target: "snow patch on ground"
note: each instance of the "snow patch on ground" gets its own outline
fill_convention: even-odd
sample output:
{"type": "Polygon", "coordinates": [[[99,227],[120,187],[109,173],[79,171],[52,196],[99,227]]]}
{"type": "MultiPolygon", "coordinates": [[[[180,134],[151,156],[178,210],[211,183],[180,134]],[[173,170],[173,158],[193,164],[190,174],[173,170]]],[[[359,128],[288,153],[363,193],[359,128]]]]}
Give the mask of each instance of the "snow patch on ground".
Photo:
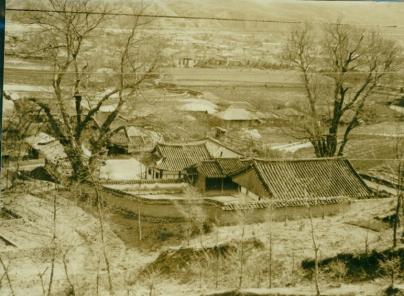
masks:
{"type": "Polygon", "coordinates": [[[391,109],[400,113],[404,114],[404,107],[399,106],[395,105],[390,105],[390,109],[391,109]]]}
{"type": "Polygon", "coordinates": [[[145,167],[141,163],[135,159],[131,158],[132,159],[111,159],[106,161],[104,166],[101,167],[100,172],[100,179],[119,180],[131,180],[140,179],[142,175],[145,171],[145,167]]]}
{"type": "Polygon", "coordinates": [[[4,62],[5,62],[5,68],[8,69],[17,69],[36,70],[51,70],[52,68],[51,66],[38,63],[36,63],[16,58],[6,58],[4,62]]]}
{"type": "Polygon", "coordinates": [[[51,87],[46,86],[42,86],[25,84],[4,84],[4,91],[24,92],[52,92],[51,87]]]}
{"type": "Polygon", "coordinates": [[[273,144],[269,147],[274,150],[278,150],[286,152],[290,152],[293,153],[301,149],[311,147],[312,144],[309,142],[294,142],[296,143],[280,144],[273,144]]]}

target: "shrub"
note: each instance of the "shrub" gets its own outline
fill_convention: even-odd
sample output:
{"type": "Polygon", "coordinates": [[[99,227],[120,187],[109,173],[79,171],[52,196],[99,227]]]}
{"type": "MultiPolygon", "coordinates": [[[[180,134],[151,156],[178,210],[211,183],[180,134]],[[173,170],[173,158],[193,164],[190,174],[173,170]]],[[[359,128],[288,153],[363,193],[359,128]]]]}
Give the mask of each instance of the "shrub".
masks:
{"type": "Polygon", "coordinates": [[[334,277],[341,281],[346,275],[348,270],[347,271],[347,267],[345,263],[339,260],[336,260],[329,265],[329,269],[333,276],[334,277]]]}
{"type": "Polygon", "coordinates": [[[158,239],[162,241],[164,241],[168,239],[174,235],[169,231],[166,229],[164,228],[160,230],[158,234],[158,239]]]}

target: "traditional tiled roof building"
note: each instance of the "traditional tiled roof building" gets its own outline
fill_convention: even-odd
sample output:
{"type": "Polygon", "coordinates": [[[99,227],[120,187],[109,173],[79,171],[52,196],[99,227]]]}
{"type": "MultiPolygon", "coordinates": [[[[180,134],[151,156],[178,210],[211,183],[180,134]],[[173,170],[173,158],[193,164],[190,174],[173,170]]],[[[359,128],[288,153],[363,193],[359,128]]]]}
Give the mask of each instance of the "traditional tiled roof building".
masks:
{"type": "Polygon", "coordinates": [[[318,159],[269,160],[263,160],[255,159],[247,166],[233,175],[233,181],[239,185],[243,193],[254,195],[260,199],[273,199],[279,201],[292,202],[301,201],[301,203],[310,202],[321,202],[326,203],[333,202],[341,198],[365,198],[371,196],[371,191],[356,172],[348,160],[344,158],[320,158],[318,159]]]}
{"type": "Polygon", "coordinates": [[[184,143],[158,143],[149,156],[143,160],[148,167],[148,178],[161,179],[161,178],[168,179],[170,178],[175,179],[183,177],[185,169],[202,161],[217,158],[238,158],[242,157],[242,154],[230,148],[211,138],[207,138],[199,141],[184,143]]]}
{"type": "Polygon", "coordinates": [[[249,165],[249,161],[238,158],[214,158],[216,159],[205,160],[188,168],[187,169],[187,173],[188,181],[194,185],[196,185],[201,192],[224,193],[237,192],[239,188],[238,184],[233,182],[231,176],[234,173],[239,171],[249,165]]]}

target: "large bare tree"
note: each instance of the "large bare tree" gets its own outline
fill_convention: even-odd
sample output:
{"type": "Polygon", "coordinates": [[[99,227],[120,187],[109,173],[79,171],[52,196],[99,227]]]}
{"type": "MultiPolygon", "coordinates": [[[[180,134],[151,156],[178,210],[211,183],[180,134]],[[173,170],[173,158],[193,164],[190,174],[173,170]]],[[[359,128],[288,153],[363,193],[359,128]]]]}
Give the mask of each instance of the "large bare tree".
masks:
{"type": "Polygon", "coordinates": [[[134,16],[127,21],[131,23],[130,28],[116,34],[109,39],[103,38],[104,31],[102,25],[110,25],[112,20],[108,19],[110,10],[105,4],[97,4],[97,1],[85,0],[47,0],[47,8],[50,12],[33,13],[31,17],[32,22],[41,28],[30,41],[52,64],[54,74],[52,80],[53,97],[51,101],[35,97],[29,99],[42,109],[51,128],[51,132],[62,144],[72,167],[74,180],[85,180],[97,165],[97,161],[106,150],[107,143],[111,136],[124,128],[111,125],[118,117],[125,103],[136,96],[143,82],[152,77],[157,69],[159,58],[159,46],[150,46],[140,28],[151,21],[137,15],[143,12],[144,6],[134,8],[134,16]],[[85,132],[93,124],[93,120],[104,104],[109,102],[114,97],[114,109],[98,125],[98,130],[89,137],[85,132]],[[100,77],[96,71],[98,67],[109,67],[108,77],[100,77]],[[102,97],[95,98],[95,88],[98,83],[103,91],[102,97]],[[91,152],[91,156],[85,155],[86,148],[91,152]],[[102,64],[108,60],[109,65],[102,64]]]}
{"type": "Polygon", "coordinates": [[[366,104],[369,98],[380,84],[392,79],[391,73],[395,71],[398,63],[400,50],[398,46],[392,41],[382,38],[379,34],[340,23],[327,25],[322,29],[316,28],[317,32],[311,27],[306,25],[293,31],[288,40],[284,55],[287,62],[302,74],[306,100],[305,105],[301,106],[304,116],[298,127],[292,132],[298,137],[309,140],[313,146],[317,157],[331,157],[336,155],[341,156],[348,141],[351,131],[359,125],[365,114],[366,104]]]}

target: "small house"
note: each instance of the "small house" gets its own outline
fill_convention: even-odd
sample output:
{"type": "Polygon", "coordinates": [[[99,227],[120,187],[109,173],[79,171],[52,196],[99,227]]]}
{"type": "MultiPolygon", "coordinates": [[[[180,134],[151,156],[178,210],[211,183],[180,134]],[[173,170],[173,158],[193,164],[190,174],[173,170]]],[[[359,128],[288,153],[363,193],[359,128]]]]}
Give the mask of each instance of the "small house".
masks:
{"type": "Polygon", "coordinates": [[[151,150],[158,142],[162,140],[162,136],[156,132],[139,127],[134,126],[130,125],[126,125],[125,122],[117,123],[119,124],[123,124],[122,129],[111,137],[109,142],[109,154],[128,154],[146,152],[151,150]]]}
{"type": "Polygon", "coordinates": [[[185,169],[202,161],[217,158],[240,158],[244,156],[242,154],[226,146],[214,139],[211,138],[207,138],[203,140],[184,143],[158,143],[151,152],[143,160],[145,164],[148,168],[146,178],[149,179],[180,179],[184,177],[185,169]]]}
{"type": "Polygon", "coordinates": [[[198,188],[199,191],[205,193],[221,193],[238,192],[239,188],[239,185],[233,181],[231,175],[239,171],[248,165],[248,161],[237,158],[217,158],[209,160],[205,160],[186,169],[187,173],[187,181],[198,188]]]}
{"type": "Polygon", "coordinates": [[[273,199],[281,202],[290,203],[300,202],[303,205],[308,202],[336,202],[341,198],[365,198],[371,195],[371,191],[356,172],[349,161],[343,158],[320,158],[318,159],[269,160],[261,160],[255,159],[245,168],[233,176],[233,181],[240,186],[241,192],[255,198],[262,199],[273,199]]]}
{"type": "Polygon", "coordinates": [[[196,62],[193,57],[188,56],[186,57],[182,57],[177,60],[177,67],[182,68],[193,68],[196,64],[196,62]]]}
{"type": "Polygon", "coordinates": [[[213,114],[214,118],[218,120],[220,125],[225,128],[236,128],[249,127],[258,125],[261,121],[255,113],[244,108],[239,107],[235,106],[231,106],[223,111],[213,114]]]}
{"type": "Polygon", "coordinates": [[[67,177],[71,176],[72,172],[71,166],[62,144],[58,140],[51,136],[45,133],[41,132],[39,134],[26,138],[25,141],[32,149],[36,150],[39,156],[40,157],[45,159],[45,168],[48,172],[50,174],[57,179],[61,177],[67,177]]]}

